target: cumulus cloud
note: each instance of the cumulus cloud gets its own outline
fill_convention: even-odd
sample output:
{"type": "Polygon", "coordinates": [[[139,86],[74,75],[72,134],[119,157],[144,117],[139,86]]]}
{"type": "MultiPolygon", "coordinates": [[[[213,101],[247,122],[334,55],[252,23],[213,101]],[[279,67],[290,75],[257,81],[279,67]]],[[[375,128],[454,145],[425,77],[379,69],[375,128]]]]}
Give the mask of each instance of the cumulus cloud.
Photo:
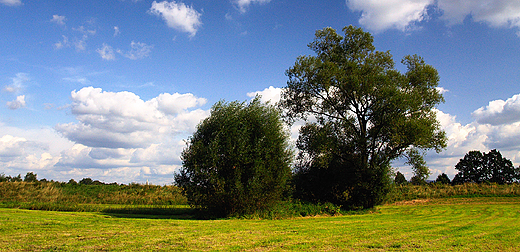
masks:
{"type": "Polygon", "coordinates": [[[189,33],[191,37],[195,36],[199,28],[202,24],[201,18],[202,14],[195,10],[192,6],[188,6],[183,3],[177,3],[174,1],[171,2],[165,1],[158,3],[154,1],[149,11],[150,13],[160,17],[165,21],[168,27],[185,32],[189,33]]]}
{"type": "Polygon", "coordinates": [[[261,91],[259,91],[247,93],[247,96],[253,98],[260,94],[261,98],[261,102],[265,103],[269,101],[272,105],[280,101],[281,97],[282,88],[276,88],[272,86],[261,91]]]}
{"type": "Polygon", "coordinates": [[[25,145],[27,141],[25,138],[10,136],[12,135],[5,135],[0,138],[0,160],[8,159],[22,155],[24,152],[24,145],[25,145]]]}
{"type": "Polygon", "coordinates": [[[438,0],[438,6],[443,12],[443,18],[447,20],[451,24],[457,24],[462,23],[465,18],[469,15],[476,22],[485,22],[492,26],[498,27],[499,26],[520,27],[520,1],[516,0],[509,1],[497,0],[475,0],[471,1],[457,0],[438,0]]]}
{"type": "Polygon", "coordinates": [[[18,6],[22,5],[22,4],[21,0],[0,0],[0,4],[1,3],[8,6],[18,6]]]}
{"type": "Polygon", "coordinates": [[[272,0],[231,0],[231,1],[237,8],[241,13],[245,13],[250,5],[253,4],[266,4],[270,2],[272,0]]]}
{"type": "Polygon", "coordinates": [[[520,93],[510,98],[505,101],[501,100],[490,101],[486,107],[482,107],[473,112],[472,115],[478,123],[484,124],[499,125],[520,122],[520,93]]]}
{"type": "Polygon", "coordinates": [[[474,0],[470,1],[464,0],[392,0],[388,1],[366,0],[346,0],[347,6],[354,11],[360,11],[362,14],[359,23],[370,30],[377,32],[389,29],[396,29],[404,31],[413,26],[415,23],[423,21],[429,18],[427,14],[429,8],[438,9],[442,14],[441,18],[447,21],[450,25],[462,23],[466,17],[471,17],[474,22],[484,22],[493,27],[499,27],[520,28],[520,1],[516,0],[512,1],[494,0],[474,0]]]}
{"type": "Polygon", "coordinates": [[[65,25],[66,17],[64,16],[57,15],[53,15],[53,17],[50,21],[55,23],[59,25],[65,25]]]}
{"type": "Polygon", "coordinates": [[[347,0],[347,5],[352,11],[361,11],[361,16],[359,23],[371,30],[377,32],[392,28],[404,31],[416,22],[424,21],[427,17],[427,7],[435,2],[432,0],[390,0],[386,1],[370,0],[347,0]]]}
{"type": "Polygon", "coordinates": [[[130,92],[109,92],[103,91],[99,88],[88,87],[71,93],[71,110],[80,123],[58,124],[55,129],[72,141],[91,147],[118,148],[141,148],[146,147],[161,140],[161,136],[166,137],[171,134],[180,133],[186,130],[193,130],[195,126],[200,120],[208,115],[207,111],[197,109],[189,111],[188,109],[203,105],[206,101],[191,94],[162,94],[157,97],[144,102],[140,97],[130,92]]]}
{"type": "Polygon", "coordinates": [[[14,110],[22,108],[26,106],[25,97],[25,95],[19,95],[21,96],[17,96],[17,98],[13,101],[8,101],[6,104],[9,109],[14,110]]]}
{"type": "Polygon", "coordinates": [[[472,114],[476,121],[463,125],[457,121],[456,117],[437,110],[437,117],[446,133],[448,138],[448,146],[446,150],[440,153],[430,153],[427,159],[430,168],[436,172],[435,176],[443,172],[447,173],[452,178],[457,172],[454,167],[463,156],[470,151],[475,150],[486,152],[493,149],[499,150],[504,156],[512,161],[517,167],[520,163],[520,94],[513,96],[505,101],[499,100],[489,102],[488,106],[482,107],[476,110],[472,114]]]}
{"type": "Polygon", "coordinates": [[[98,52],[102,59],[107,60],[115,60],[115,54],[114,49],[110,46],[104,43],[102,47],[97,49],[96,52],[98,52]]]}
{"type": "Polygon", "coordinates": [[[128,51],[123,51],[119,49],[116,51],[125,57],[134,60],[141,59],[149,56],[153,47],[153,45],[147,45],[146,43],[136,42],[132,41],[130,45],[131,49],[128,51]]]}

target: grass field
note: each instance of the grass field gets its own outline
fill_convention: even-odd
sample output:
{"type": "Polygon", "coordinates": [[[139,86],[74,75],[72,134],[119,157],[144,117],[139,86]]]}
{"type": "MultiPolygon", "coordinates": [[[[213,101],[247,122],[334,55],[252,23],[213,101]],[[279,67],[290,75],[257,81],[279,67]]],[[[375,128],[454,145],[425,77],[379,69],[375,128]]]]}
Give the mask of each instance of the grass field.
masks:
{"type": "Polygon", "coordinates": [[[520,251],[520,197],[477,197],[467,198],[430,199],[401,202],[378,207],[371,213],[330,217],[316,217],[275,220],[226,219],[222,220],[194,220],[185,215],[162,216],[158,215],[130,215],[121,213],[69,212],[40,211],[0,208],[0,251],[187,251],[210,251],[214,250],[235,251],[309,251],[389,251],[520,251]]]}

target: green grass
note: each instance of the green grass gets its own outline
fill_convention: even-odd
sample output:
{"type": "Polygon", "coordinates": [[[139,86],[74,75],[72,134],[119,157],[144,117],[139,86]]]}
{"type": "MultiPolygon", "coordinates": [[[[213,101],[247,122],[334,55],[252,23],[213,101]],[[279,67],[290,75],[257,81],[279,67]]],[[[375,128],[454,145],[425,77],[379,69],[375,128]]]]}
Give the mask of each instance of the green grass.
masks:
{"type": "Polygon", "coordinates": [[[394,203],[378,207],[371,213],[330,217],[313,217],[276,220],[235,219],[215,220],[201,220],[187,219],[181,210],[178,214],[162,215],[158,213],[128,214],[123,211],[113,213],[34,211],[29,210],[0,208],[0,251],[98,251],[102,250],[117,251],[211,251],[215,250],[226,251],[338,251],[493,251],[520,251],[520,197],[475,197],[470,198],[428,199],[394,203]]]}

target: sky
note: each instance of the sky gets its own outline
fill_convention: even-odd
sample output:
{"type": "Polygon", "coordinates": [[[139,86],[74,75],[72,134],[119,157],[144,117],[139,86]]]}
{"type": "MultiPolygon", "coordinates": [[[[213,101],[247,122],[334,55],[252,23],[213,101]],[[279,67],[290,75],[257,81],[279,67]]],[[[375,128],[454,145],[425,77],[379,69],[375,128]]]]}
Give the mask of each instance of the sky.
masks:
{"type": "MultiPolygon", "coordinates": [[[[173,173],[182,166],[180,155],[197,124],[209,115],[211,106],[218,101],[247,101],[259,93],[267,101],[276,102],[288,79],[285,73],[300,55],[313,55],[306,45],[313,41],[316,30],[331,27],[341,32],[342,28],[351,24],[372,33],[377,51],[391,51],[398,70],[406,71],[400,62],[405,55],[417,54],[438,70],[445,102],[438,107],[437,116],[449,139],[448,146],[442,153],[428,152],[426,158],[433,179],[443,172],[451,178],[457,173],[453,166],[469,151],[497,149],[517,167],[520,162],[520,0],[347,0],[312,1],[306,0],[186,0],[149,1],[145,0],[62,1],[0,0],[0,173],[12,176],[34,172],[38,177],[57,181],[80,180],[87,177],[109,183],[132,183],[173,184],[173,173]]],[[[413,175],[401,159],[392,164],[409,178],[413,175]]],[[[291,128],[292,138],[297,138],[297,125],[291,128]]]]}

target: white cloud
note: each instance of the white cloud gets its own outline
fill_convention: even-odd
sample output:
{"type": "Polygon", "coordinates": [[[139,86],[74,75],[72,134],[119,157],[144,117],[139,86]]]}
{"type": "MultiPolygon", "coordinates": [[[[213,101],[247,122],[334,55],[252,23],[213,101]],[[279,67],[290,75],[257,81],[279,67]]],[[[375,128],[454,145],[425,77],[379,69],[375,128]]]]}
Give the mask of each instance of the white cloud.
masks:
{"type": "Polygon", "coordinates": [[[265,103],[269,101],[272,105],[280,101],[281,97],[282,88],[276,88],[272,86],[270,86],[270,87],[263,90],[264,91],[259,91],[247,93],[247,96],[253,98],[260,94],[261,98],[261,102],[265,103]]]}
{"type": "Polygon", "coordinates": [[[58,24],[59,25],[65,25],[66,18],[65,16],[53,15],[53,17],[50,21],[58,24]]]}
{"type": "Polygon", "coordinates": [[[488,106],[479,108],[471,114],[479,123],[484,124],[499,125],[520,122],[520,93],[510,98],[505,101],[501,100],[497,100],[489,102],[488,106]]]}
{"type": "Polygon", "coordinates": [[[231,0],[231,1],[237,8],[241,13],[245,13],[250,5],[253,4],[266,4],[270,2],[272,0],[231,0]]]}
{"type": "Polygon", "coordinates": [[[451,24],[460,24],[467,16],[471,16],[474,22],[485,22],[492,26],[499,27],[499,26],[520,27],[520,1],[516,0],[505,1],[503,0],[475,0],[471,1],[459,0],[438,0],[438,6],[443,12],[443,18],[447,20],[451,24]]]}
{"type": "Polygon", "coordinates": [[[202,118],[208,115],[208,111],[198,110],[188,111],[187,109],[205,104],[205,99],[198,98],[190,94],[162,94],[148,101],[144,101],[132,92],[120,92],[116,93],[103,91],[99,88],[88,87],[71,93],[72,102],[71,109],[79,123],[60,124],[55,127],[64,136],[72,141],[91,147],[118,148],[144,148],[161,141],[172,134],[192,131],[202,118]]]}
{"type": "Polygon", "coordinates": [[[8,6],[18,6],[22,5],[22,4],[21,0],[0,0],[0,4],[1,3],[8,6]]]}
{"type": "Polygon", "coordinates": [[[69,47],[70,45],[69,40],[67,36],[62,35],[63,39],[62,41],[59,41],[54,44],[54,45],[56,49],[60,49],[64,47],[69,47]]]}
{"type": "Polygon", "coordinates": [[[81,76],[76,76],[72,77],[65,77],[61,79],[68,82],[73,82],[83,84],[81,85],[86,85],[91,82],[86,78],[81,76]]]}
{"type": "Polygon", "coordinates": [[[115,54],[114,49],[110,46],[104,43],[103,44],[102,48],[99,48],[95,51],[98,52],[102,59],[107,60],[115,60],[115,54]]]}
{"type": "Polygon", "coordinates": [[[436,87],[436,89],[440,94],[444,94],[450,91],[442,87],[436,87]]]}
{"type": "Polygon", "coordinates": [[[354,11],[360,11],[362,14],[359,23],[370,30],[377,32],[389,29],[397,29],[403,31],[413,27],[415,23],[420,22],[429,18],[427,14],[428,9],[433,8],[440,10],[442,14],[441,18],[447,21],[449,25],[461,24],[466,17],[471,17],[474,22],[484,22],[493,27],[499,27],[520,28],[520,1],[516,0],[509,1],[499,0],[414,0],[390,0],[386,1],[370,0],[346,0],[347,6],[354,11]]]}
{"type": "Polygon", "coordinates": [[[164,19],[167,25],[171,28],[185,32],[189,33],[191,37],[195,36],[199,28],[202,24],[201,17],[202,14],[197,11],[192,7],[188,6],[183,3],[177,3],[174,1],[171,2],[165,1],[158,3],[154,1],[149,11],[151,13],[164,19]]]}
{"type": "Polygon", "coordinates": [[[120,30],[118,26],[114,26],[114,35],[113,36],[115,37],[119,35],[120,34],[120,30]]]}
{"type": "Polygon", "coordinates": [[[12,101],[8,101],[6,104],[9,109],[14,110],[25,107],[26,105],[25,99],[25,95],[19,95],[21,96],[17,96],[16,100],[12,101]]]}
{"type": "Polygon", "coordinates": [[[27,141],[25,138],[16,137],[9,135],[5,135],[0,138],[0,160],[8,159],[22,155],[24,152],[24,146],[27,141]]]}
{"type": "Polygon", "coordinates": [[[12,82],[8,85],[4,87],[3,91],[11,93],[16,93],[20,91],[24,88],[25,84],[31,80],[28,74],[20,72],[21,73],[17,73],[15,77],[11,78],[12,82]]]}
{"type": "Polygon", "coordinates": [[[373,31],[378,32],[388,29],[396,29],[404,31],[417,22],[424,21],[427,17],[427,7],[435,2],[432,0],[389,0],[385,1],[373,0],[347,0],[347,6],[354,11],[361,11],[362,13],[359,22],[362,25],[373,31]]]}
{"type": "Polygon", "coordinates": [[[119,49],[116,51],[119,53],[125,57],[126,57],[133,60],[141,59],[149,56],[153,47],[153,45],[147,45],[146,43],[136,42],[132,41],[130,45],[131,49],[128,51],[123,51],[119,49]]]}

